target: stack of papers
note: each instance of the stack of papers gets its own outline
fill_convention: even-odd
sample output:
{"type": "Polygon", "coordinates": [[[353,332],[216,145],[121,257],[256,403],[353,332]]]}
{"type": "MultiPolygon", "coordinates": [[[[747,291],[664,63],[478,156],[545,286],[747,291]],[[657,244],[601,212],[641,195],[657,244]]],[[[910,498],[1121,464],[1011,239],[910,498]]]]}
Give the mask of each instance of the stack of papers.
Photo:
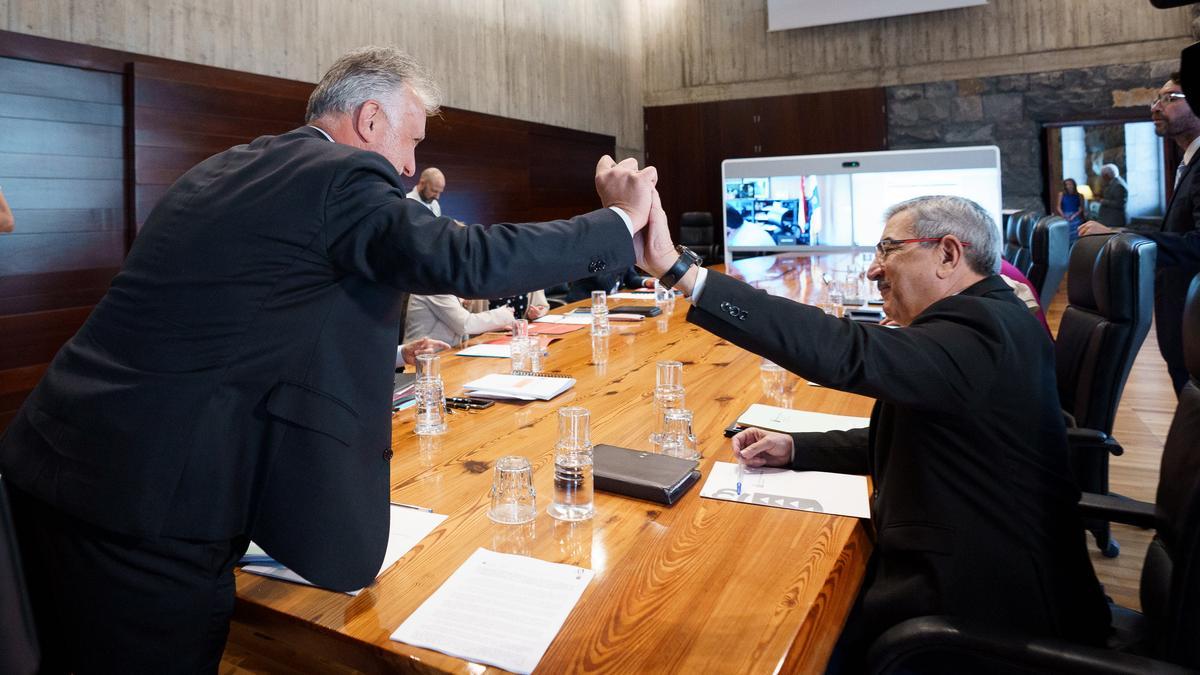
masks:
{"type": "Polygon", "coordinates": [[[821,432],[869,427],[870,418],[837,415],[790,409],[760,404],[753,404],[736,420],[739,425],[747,427],[754,427],[787,433],[821,432]]]}
{"type": "Polygon", "coordinates": [[[571,388],[577,382],[574,378],[558,376],[538,376],[493,373],[462,385],[473,396],[487,398],[523,400],[549,400],[571,388]]]}
{"type": "Polygon", "coordinates": [[[591,570],[543,561],[523,556],[497,553],[479,548],[390,636],[392,640],[437,651],[474,662],[492,665],[516,673],[527,674],[533,671],[595,574],[591,570]]]}
{"type": "MultiPolygon", "coordinates": [[[[448,517],[417,508],[393,504],[390,508],[390,518],[389,537],[383,562],[377,577],[393,565],[434,529],[448,517]]],[[[257,545],[252,542],[241,562],[243,571],[300,584],[314,585],[288,568],[277,562],[268,555],[257,545]]],[[[352,591],[347,594],[355,596],[361,591],[352,591]]]]}
{"type": "MultiPolygon", "coordinates": [[[[496,358],[511,358],[511,352],[510,345],[512,337],[508,336],[492,340],[465,348],[456,353],[461,356],[496,358]]],[[[539,336],[539,342],[544,354],[550,343],[559,338],[551,336],[539,336]]]]}

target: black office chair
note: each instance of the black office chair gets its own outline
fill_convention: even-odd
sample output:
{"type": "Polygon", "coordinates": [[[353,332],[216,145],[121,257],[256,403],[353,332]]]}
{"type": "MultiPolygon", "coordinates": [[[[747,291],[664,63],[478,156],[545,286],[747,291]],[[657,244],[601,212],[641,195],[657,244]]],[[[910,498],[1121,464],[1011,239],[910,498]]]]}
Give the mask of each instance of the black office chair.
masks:
{"type": "Polygon", "coordinates": [[[37,672],[40,659],[40,653],[31,610],[23,577],[20,557],[4,482],[0,480],[0,673],[20,675],[37,672]]]}
{"type": "Polygon", "coordinates": [[[561,307],[568,303],[568,295],[570,292],[569,284],[563,283],[545,289],[545,293],[549,307],[553,309],[561,307]]]}
{"type": "Polygon", "coordinates": [[[913,672],[1026,673],[1180,673],[1200,670],[1200,275],[1190,283],[1184,318],[1185,360],[1191,381],[1182,390],[1164,447],[1155,505],[1106,495],[1085,494],[1079,505],[1085,515],[1158,530],[1145,557],[1140,586],[1142,614],[1113,606],[1113,635],[1106,650],[1057,640],[1031,637],[1015,631],[999,630],[949,617],[920,617],[903,622],[885,632],[871,647],[868,657],[872,673],[913,672]]]}
{"type": "Polygon", "coordinates": [[[711,264],[719,260],[720,246],[716,241],[715,230],[711,213],[707,212],[686,212],[681,215],[680,226],[680,243],[692,250],[702,257],[704,264],[711,264]]]}
{"type": "Polygon", "coordinates": [[[1027,276],[1030,265],[1031,257],[1030,250],[1033,226],[1041,216],[1041,212],[1030,210],[1024,210],[1015,213],[1010,216],[1005,227],[1003,257],[1011,264],[1027,276]]]}
{"type": "MultiPolygon", "coordinates": [[[[1073,452],[1072,465],[1081,490],[1108,494],[1108,456],[1121,454],[1121,447],[1110,438],[1118,405],[1130,370],[1150,326],[1153,302],[1153,279],[1157,249],[1153,242],[1133,234],[1082,236],[1071,251],[1068,281],[1068,305],[1061,319],[1056,340],[1056,376],[1061,404],[1073,437],[1094,439],[1087,449],[1073,452]]],[[[1108,522],[1088,522],[1088,528],[1095,536],[1098,548],[1108,557],[1119,555],[1119,544],[1111,538],[1108,522]]]]}
{"type": "Polygon", "coordinates": [[[1030,250],[1030,268],[1025,274],[1036,290],[1043,311],[1048,309],[1066,271],[1070,252],[1069,226],[1066,220],[1056,215],[1047,215],[1037,220],[1031,231],[1030,250]]]}

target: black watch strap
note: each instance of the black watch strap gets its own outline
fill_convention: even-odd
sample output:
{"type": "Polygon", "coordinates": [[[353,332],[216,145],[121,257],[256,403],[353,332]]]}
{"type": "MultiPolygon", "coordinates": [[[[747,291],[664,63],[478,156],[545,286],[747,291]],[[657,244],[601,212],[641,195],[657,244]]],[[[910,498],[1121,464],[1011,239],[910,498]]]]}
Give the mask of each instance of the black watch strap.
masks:
{"type": "Polygon", "coordinates": [[[665,272],[663,276],[659,278],[660,283],[667,288],[673,288],[676,283],[683,277],[692,266],[700,264],[701,260],[697,254],[684,246],[678,245],[675,248],[680,255],[672,267],[665,272]]]}

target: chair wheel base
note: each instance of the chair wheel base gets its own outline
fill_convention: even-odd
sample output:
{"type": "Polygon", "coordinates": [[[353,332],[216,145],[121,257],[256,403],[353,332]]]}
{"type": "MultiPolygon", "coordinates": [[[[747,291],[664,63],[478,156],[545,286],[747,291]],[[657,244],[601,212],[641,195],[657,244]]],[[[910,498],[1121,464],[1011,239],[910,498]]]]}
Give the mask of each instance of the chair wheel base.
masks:
{"type": "Polygon", "coordinates": [[[1120,552],[1120,547],[1118,542],[1114,539],[1110,538],[1108,542],[1104,545],[1097,545],[1103,557],[1108,558],[1115,558],[1119,556],[1120,552]]]}

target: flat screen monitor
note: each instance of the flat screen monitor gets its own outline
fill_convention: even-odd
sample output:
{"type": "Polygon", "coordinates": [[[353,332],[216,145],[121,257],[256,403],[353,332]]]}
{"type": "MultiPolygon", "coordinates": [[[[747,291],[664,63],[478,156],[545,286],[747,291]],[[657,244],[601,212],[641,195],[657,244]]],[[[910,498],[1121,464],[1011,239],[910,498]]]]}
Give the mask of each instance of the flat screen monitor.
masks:
{"type": "Polygon", "coordinates": [[[1001,222],[1000,152],[996,146],[969,147],[724,160],[722,167],[726,251],[732,252],[769,252],[829,248],[873,246],[881,237],[885,209],[901,201],[925,195],[953,195],[972,199],[990,213],[997,224],[1001,222]]]}

